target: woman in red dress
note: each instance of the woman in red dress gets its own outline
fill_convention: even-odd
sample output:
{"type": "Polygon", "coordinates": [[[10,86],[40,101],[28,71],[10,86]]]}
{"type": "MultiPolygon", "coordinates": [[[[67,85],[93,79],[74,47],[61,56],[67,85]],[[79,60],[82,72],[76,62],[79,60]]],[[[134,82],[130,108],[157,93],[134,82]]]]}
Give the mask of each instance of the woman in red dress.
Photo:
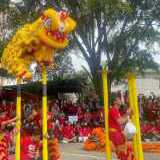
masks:
{"type": "MultiPolygon", "coordinates": [[[[109,129],[110,139],[112,142],[115,148],[117,156],[118,159],[123,160],[134,160],[134,158],[131,147],[129,145],[128,147],[127,141],[123,133],[123,127],[128,120],[128,115],[121,116],[120,113],[119,109],[121,104],[120,98],[115,98],[111,107],[109,111],[109,129]]],[[[129,114],[129,111],[128,112],[129,114]]]]}

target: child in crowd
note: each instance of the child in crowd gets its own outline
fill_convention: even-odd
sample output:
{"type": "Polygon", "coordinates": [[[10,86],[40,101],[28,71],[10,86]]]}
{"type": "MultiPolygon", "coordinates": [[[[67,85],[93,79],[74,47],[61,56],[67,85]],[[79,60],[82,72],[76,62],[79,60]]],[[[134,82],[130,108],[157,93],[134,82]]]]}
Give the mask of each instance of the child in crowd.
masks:
{"type": "Polygon", "coordinates": [[[30,131],[28,132],[27,130],[27,134],[23,135],[21,138],[21,159],[24,160],[33,160],[33,159],[37,160],[39,159],[41,154],[40,155],[41,146],[40,133],[39,133],[35,131],[33,132],[34,131],[30,131]]]}
{"type": "Polygon", "coordinates": [[[59,123],[62,127],[63,125],[64,127],[65,121],[65,116],[63,112],[61,115],[60,113],[59,119],[58,117],[59,123]]]}
{"type": "Polygon", "coordinates": [[[81,122],[83,120],[84,116],[84,112],[82,108],[80,107],[78,107],[77,112],[77,114],[76,114],[78,117],[78,121],[81,122]]]}
{"type": "Polygon", "coordinates": [[[64,126],[62,128],[63,141],[61,142],[65,143],[74,142],[76,141],[76,138],[73,125],[68,121],[66,121],[64,126]]]}
{"type": "Polygon", "coordinates": [[[90,123],[90,122],[92,118],[92,114],[90,112],[88,108],[84,114],[84,119],[86,123],[90,123]]]}
{"type": "Polygon", "coordinates": [[[86,125],[88,124],[87,123],[83,123],[80,128],[79,131],[79,142],[83,142],[87,140],[89,135],[90,135],[91,131],[90,127],[86,125]]]}

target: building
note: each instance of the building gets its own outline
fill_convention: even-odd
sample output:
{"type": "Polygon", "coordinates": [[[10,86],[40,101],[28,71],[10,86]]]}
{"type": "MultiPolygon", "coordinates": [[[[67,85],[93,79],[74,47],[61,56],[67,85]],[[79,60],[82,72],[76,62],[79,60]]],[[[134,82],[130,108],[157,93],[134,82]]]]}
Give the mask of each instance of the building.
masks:
{"type": "MultiPolygon", "coordinates": [[[[146,70],[144,74],[141,74],[137,75],[137,81],[136,79],[137,85],[137,94],[144,94],[146,96],[150,96],[148,95],[155,94],[156,96],[160,96],[160,75],[154,71],[150,70],[146,70]]],[[[121,83],[117,84],[113,83],[112,88],[112,92],[120,91],[120,90],[124,92],[124,91],[128,90],[127,80],[124,80],[123,83],[121,83]]]]}

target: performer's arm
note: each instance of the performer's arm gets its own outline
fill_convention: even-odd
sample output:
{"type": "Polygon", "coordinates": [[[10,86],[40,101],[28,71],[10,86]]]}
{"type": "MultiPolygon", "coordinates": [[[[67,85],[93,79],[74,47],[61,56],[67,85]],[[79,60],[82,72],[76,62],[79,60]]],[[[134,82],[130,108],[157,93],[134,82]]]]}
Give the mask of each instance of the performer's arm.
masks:
{"type": "Polygon", "coordinates": [[[10,123],[16,122],[16,121],[20,119],[16,117],[9,120],[5,120],[7,121],[2,122],[2,125],[6,125],[10,123]]]}
{"type": "Polygon", "coordinates": [[[122,117],[119,117],[117,120],[118,123],[122,125],[126,123],[127,121],[128,123],[128,115],[126,115],[122,117]]]}
{"type": "Polygon", "coordinates": [[[118,121],[119,124],[126,124],[124,123],[128,122],[129,118],[133,113],[132,109],[130,108],[128,108],[126,114],[123,116],[119,117],[117,121],[118,121]]]}

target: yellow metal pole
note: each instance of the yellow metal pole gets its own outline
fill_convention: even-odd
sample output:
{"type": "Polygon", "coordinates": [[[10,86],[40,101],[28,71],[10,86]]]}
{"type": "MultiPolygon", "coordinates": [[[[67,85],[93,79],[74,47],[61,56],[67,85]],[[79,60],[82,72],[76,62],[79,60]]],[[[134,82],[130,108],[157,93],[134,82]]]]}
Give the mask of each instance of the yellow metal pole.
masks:
{"type": "Polygon", "coordinates": [[[47,75],[46,68],[47,67],[43,66],[42,71],[42,77],[43,91],[42,106],[42,110],[43,118],[42,123],[43,127],[42,125],[43,139],[43,153],[42,151],[43,156],[43,160],[48,160],[48,149],[47,136],[46,138],[47,134],[47,75]]]}
{"type": "Polygon", "coordinates": [[[16,133],[16,152],[15,150],[16,156],[16,160],[20,160],[20,132],[21,128],[19,120],[21,120],[21,89],[20,85],[21,81],[20,79],[17,79],[17,96],[16,111],[16,117],[20,119],[16,122],[17,135],[16,133]]]}
{"type": "Polygon", "coordinates": [[[131,100],[131,102],[132,100],[131,105],[134,105],[132,106],[133,108],[134,116],[133,120],[134,119],[137,130],[137,133],[135,137],[136,142],[134,142],[137,146],[138,156],[138,160],[144,160],[143,152],[142,148],[141,135],[140,123],[139,116],[139,111],[138,102],[136,90],[136,78],[135,74],[132,74],[132,73],[128,75],[128,82],[129,88],[129,92],[131,95],[132,96],[131,100]]]}
{"type": "MultiPolygon", "coordinates": [[[[128,76],[128,83],[129,97],[129,105],[134,112],[133,94],[132,89],[132,83],[130,79],[129,78],[128,76]]],[[[134,155],[136,159],[137,160],[138,160],[138,156],[139,158],[138,154],[138,150],[137,145],[138,147],[137,142],[137,135],[135,135],[133,139],[133,145],[134,151],[134,155]]],[[[136,116],[132,116],[132,120],[135,125],[136,125],[136,116]]]]}
{"type": "Polygon", "coordinates": [[[108,80],[107,76],[107,72],[105,68],[103,68],[102,72],[103,88],[104,103],[105,117],[105,124],[106,140],[106,160],[111,160],[111,150],[109,136],[109,122],[108,124],[109,119],[108,114],[109,110],[108,101],[108,85],[107,78],[108,80]]]}

